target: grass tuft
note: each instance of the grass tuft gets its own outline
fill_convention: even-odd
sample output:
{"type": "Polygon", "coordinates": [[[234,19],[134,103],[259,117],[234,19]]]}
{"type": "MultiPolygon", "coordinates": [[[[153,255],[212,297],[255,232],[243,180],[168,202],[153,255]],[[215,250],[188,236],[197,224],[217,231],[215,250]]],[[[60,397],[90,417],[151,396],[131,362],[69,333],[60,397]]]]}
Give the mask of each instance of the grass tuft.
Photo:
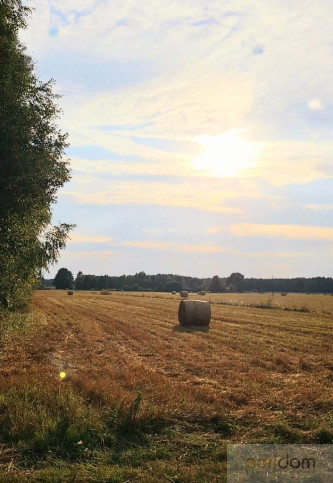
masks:
{"type": "Polygon", "coordinates": [[[254,308],[265,309],[273,309],[276,307],[273,305],[273,301],[272,299],[268,299],[264,301],[260,301],[259,303],[253,303],[249,305],[254,308]]]}
{"type": "Polygon", "coordinates": [[[68,387],[51,379],[43,379],[43,383],[31,381],[27,382],[23,379],[14,382],[10,387],[5,387],[0,397],[0,434],[3,441],[13,443],[25,453],[44,455],[51,452],[59,456],[65,456],[76,457],[80,452],[80,446],[89,446],[98,444],[102,441],[98,414],[85,404],[83,400],[68,387]]]}

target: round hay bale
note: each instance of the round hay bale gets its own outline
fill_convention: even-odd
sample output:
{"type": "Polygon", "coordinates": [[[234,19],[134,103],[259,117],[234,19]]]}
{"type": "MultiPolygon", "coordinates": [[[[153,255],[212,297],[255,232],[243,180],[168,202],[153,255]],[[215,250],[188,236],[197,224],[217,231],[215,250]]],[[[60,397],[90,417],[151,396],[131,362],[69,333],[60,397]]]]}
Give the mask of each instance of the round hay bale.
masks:
{"type": "Polygon", "coordinates": [[[188,291],[180,291],[180,296],[186,298],[188,297],[188,291]]]}
{"type": "Polygon", "coordinates": [[[73,290],[68,290],[67,293],[67,295],[73,295],[73,290]]]}
{"type": "Polygon", "coordinates": [[[182,300],[180,303],[178,313],[178,319],[181,326],[208,326],[210,322],[211,314],[211,308],[209,302],[205,301],[197,300],[182,300]]]}
{"type": "Polygon", "coordinates": [[[172,291],[172,295],[176,295],[176,291],[172,291]]]}

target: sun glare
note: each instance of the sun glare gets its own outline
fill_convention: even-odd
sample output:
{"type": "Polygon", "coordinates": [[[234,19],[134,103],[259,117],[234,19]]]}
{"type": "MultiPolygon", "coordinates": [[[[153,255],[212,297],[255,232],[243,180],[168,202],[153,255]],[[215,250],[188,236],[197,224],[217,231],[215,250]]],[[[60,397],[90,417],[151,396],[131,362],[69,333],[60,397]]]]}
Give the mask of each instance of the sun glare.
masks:
{"type": "Polygon", "coordinates": [[[204,150],[202,154],[193,160],[194,169],[202,170],[210,174],[221,177],[236,177],[242,175],[246,169],[256,166],[255,160],[258,154],[255,144],[242,138],[240,134],[243,131],[237,130],[226,132],[217,136],[205,136],[198,139],[200,143],[204,146],[204,150]]]}

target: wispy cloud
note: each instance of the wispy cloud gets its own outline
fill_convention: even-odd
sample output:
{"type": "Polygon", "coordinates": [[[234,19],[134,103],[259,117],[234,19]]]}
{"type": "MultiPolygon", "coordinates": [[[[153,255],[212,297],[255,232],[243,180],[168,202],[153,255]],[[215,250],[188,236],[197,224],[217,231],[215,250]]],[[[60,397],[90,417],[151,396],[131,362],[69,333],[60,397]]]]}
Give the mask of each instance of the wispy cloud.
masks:
{"type": "Polygon", "coordinates": [[[181,252],[192,253],[224,253],[228,251],[224,248],[220,246],[212,245],[185,245],[180,247],[181,252]]]}
{"type": "Polygon", "coordinates": [[[318,179],[324,179],[328,176],[323,167],[321,161],[333,153],[333,143],[318,144],[318,143],[309,141],[297,142],[283,142],[269,142],[261,144],[261,153],[257,160],[257,164],[251,169],[247,170],[246,175],[252,177],[268,181],[276,186],[281,186],[289,184],[302,184],[311,182],[318,179]]]}
{"type": "Polygon", "coordinates": [[[149,175],[185,177],[195,175],[192,170],[191,161],[188,159],[182,159],[175,156],[173,160],[171,156],[167,161],[151,160],[151,161],[143,158],[141,161],[107,161],[99,160],[91,161],[80,158],[71,157],[71,167],[79,173],[101,174],[115,176],[128,175],[149,175]]]}
{"type": "Polygon", "coordinates": [[[117,246],[141,248],[145,249],[154,250],[165,250],[169,249],[169,247],[168,243],[164,242],[154,241],[124,241],[120,243],[117,246]]]}
{"type": "Polygon", "coordinates": [[[225,226],[212,226],[214,227],[207,228],[205,231],[205,233],[210,234],[217,234],[227,230],[228,228],[225,226]]]}
{"type": "Polygon", "coordinates": [[[175,233],[179,231],[179,229],[177,228],[143,228],[142,231],[143,233],[147,233],[153,236],[158,236],[167,234],[171,233],[175,233]]]}
{"type": "Polygon", "coordinates": [[[74,232],[70,234],[70,242],[75,243],[106,243],[111,241],[114,239],[103,236],[86,235],[77,233],[78,232],[74,232]]]}
{"type": "Polygon", "coordinates": [[[325,226],[315,226],[293,225],[280,225],[241,223],[230,225],[230,232],[234,235],[244,237],[258,236],[304,240],[322,240],[329,241],[333,240],[333,228],[325,226]]]}
{"type": "Polygon", "coordinates": [[[211,186],[210,181],[197,183],[192,180],[176,180],[177,183],[146,180],[142,181],[112,180],[110,181],[85,177],[76,177],[76,191],[63,189],[63,195],[72,200],[80,204],[107,205],[122,205],[126,204],[137,205],[153,205],[199,209],[205,211],[213,211],[221,213],[241,213],[240,208],[227,206],[226,200],[237,198],[238,194],[234,192],[225,193],[218,189],[218,186],[211,186]]]}
{"type": "Polygon", "coordinates": [[[316,204],[310,204],[306,205],[306,207],[311,210],[320,211],[333,211],[333,204],[322,204],[324,205],[316,204]]]}
{"type": "Polygon", "coordinates": [[[73,251],[67,250],[62,257],[65,260],[72,260],[72,259],[80,261],[83,264],[85,264],[86,260],[92,261],[97,260],[109,260],[120,253],[116,250],[87,250],[83,251],[81,250],[77,250],[73,251]]]}
{"type": "Polygon", "coordinates": [[[284,259],[302,258],[307,255],[309,256],[311,254],[307,254],[302,251],[281,251],[263,250],[259,251],[237,250],[230,250],[230,254],[235,255],[240,258],[244,260],[249,259],[258,259],[267,260],[284,259]]]}
{"type": "Polygon", "coordinates": [[[98,94],[92,98],[66,100],[65,107],[67,114],[64,120],[64,128],[70,132],[72,144],[97,144],[120,153],[132,153],[143,156],[166,158],[166,153],[158,153],[153,150],[130,141],[134,131],[137,136],[163,137],[178,139],[195,137],[206,134],[218,134],[229,129],[232,124],[241,123],[253,105],[252,80],[242,73],[230,72],[210,77],[203,73],[198,77],[186,70],[175,73],[166,73],[161,77],[146,82],[140,85],[123,88],[116,93],[98,94]],[[100,127],[114,126],[108,131],[100,131],[100,127]],[[116,126],[124,128],[117,132],[116,126]],[[126,131],[126,126],[132,127],[126,131]],[[85,122],[89,118],[89,125],[85,122]],[[75,113],[75,117],[69,113],[75,113]]]}
{"type": "Polygon", "coordinates": [[[139,248],[174,252],[173,251],[185,253],[222,253],[226,251],[225,249],[219,246],[210,245],[204,244],[193,245],[176,243],[171,242],[167,243],[156,241],[125,241],[115,245],[119,247],[122,246],[139,248]]]}

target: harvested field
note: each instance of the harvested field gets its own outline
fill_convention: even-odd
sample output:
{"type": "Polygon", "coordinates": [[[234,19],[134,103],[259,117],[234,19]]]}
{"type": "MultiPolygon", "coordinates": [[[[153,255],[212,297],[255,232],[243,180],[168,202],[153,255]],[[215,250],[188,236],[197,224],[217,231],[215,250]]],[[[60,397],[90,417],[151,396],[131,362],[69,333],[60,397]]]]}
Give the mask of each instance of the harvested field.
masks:
{"type": "MultiPolygon", "coordinates": [[[[268,292],[266,293],[206,293],[205,296],[189,293],[189,299],[207,300],[214,304],[237,306],[242,307],[265,308],[279,309],[289,311],[310,312],[325,313],[323,314],[333,315],[333,296],[330,294],[306,294],[290,293],[282,298],[280,292],[273,293],[268,292]]],[[[132,295],[141,296],[167,298],[171,298],[171,294],[167,293],[155,294],[138,292],[132,295]]],[[[119,295],[126,295],[121,293],[119,295]]]]}
{"type": "MultiPolygon", "coordinates": [[[[267,303],[268,295],[238,294],[207,294],[199,300],[211,300],[212,314],[210,328],[179,328],[177,315],[180,299],[168,294],[114,292],[109,298],[90,292],[75,292],[75,297],[68,297],[66,291],[42,291],[35,293],[32,316],[27,327],[17,327],[3,335],[0,378],[3,410],[6,414],[6,397],[13,386],[20,393],[29,386],[49,388],[79,399],[81,413],[85,411],[94,436],[85,438],[76,428],[72,443],[78,452],[69,460],[60,443],[50,444],[48,450],[56,458],[71,464],[71,471],[82,477],[76,481],[164,481],[225,481],[226,461],[226,446],[227,442],[332,443],[332,345],[333,297],[320,295],[269,296],[274,302],[267,303]],[[99,431],[104,434],[104,442],[96,443],[95,438],[99,431]],[[87,469],[86,461],[97,463],[93,468],[87,469]],[[61,381],[58,374],[63,371],[67,376],[61,381]],[[103,479],[96,476],[103,466],[103,479]],[[113,423],[105,429],[105,418],[113,423]]],[[[53,471],[67,482],[64,466],[57,470],[52,465],[46,470],[43,449],[39,450],[40,458],[20,454],[24,435],[7,430],[6,451],[15,451],[11,460],[12,474],[22,479],[28,470],[19,469],[30,464],[30,478],[39,477],[46,471],[53,471]]],[[[7,416],[7,427],[15,422],[7,416]]],[[[4,471],[8,470],[7,459],[2,466],[4,471]]],[[[189,298],[195,299],[198,295],[190,294],[189,298]]]]}

